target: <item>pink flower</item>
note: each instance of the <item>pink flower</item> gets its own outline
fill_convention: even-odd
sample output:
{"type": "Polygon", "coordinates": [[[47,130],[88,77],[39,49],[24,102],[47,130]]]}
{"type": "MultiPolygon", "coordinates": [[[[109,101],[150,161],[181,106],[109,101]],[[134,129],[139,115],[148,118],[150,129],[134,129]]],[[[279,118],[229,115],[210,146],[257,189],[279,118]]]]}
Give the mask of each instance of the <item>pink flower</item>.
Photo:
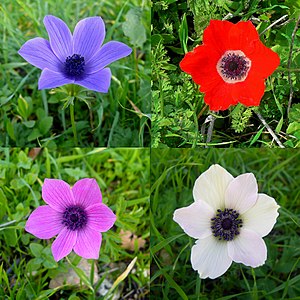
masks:
{"type": "Polygon", "coordinates": [[[102,238],[101,232],[106,232],[115,224],[116,217],[112,210],[102,203],[102,195],[99,187],[95,179],[86,178],[76,182],[72,189],[68,184],[62,180],[52,179],[45,179],[42,189],[42,198],[48,205],[41,206],[34,210],[26,223],[25,230],[41,239],[49,239],[58,235],[52,245],[52,252],[55,260],[58,261],[69,254],[73,250],[80,256],[87,259],[98,259],[102,238]]]}
{"type": "Polygon", "coordinates": [[[196,180],[193,191],[194,201],[190,206],[175,210],[173,220],[178,223],[187,234],[197,240],[191,251],[191,261],[193,269],[198,271],[200,278],[209,278],[214,279],[225,273],[232,263],[232,261],[239,263],[255,268],[264,264],[267,258],[267,249],[263,239],[272,229],[276,222],[279,207],[273,198],[265,194],[258,193],[257,181],[252,173],[248,173],[240,175],[235,178],[232,175],[219,165],[213,165],[196,180]]]}

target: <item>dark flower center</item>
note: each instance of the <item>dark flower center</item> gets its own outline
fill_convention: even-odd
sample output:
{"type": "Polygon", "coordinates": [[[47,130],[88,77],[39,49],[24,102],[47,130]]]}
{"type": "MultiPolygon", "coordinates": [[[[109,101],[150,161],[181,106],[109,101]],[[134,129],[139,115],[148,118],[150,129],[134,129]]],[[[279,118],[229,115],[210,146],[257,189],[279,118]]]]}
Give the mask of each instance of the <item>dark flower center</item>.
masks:
{"type": "Polygon", "coordinates": [[[79,76],[83,74],[84,72],[85,66],[85,62],[84,57],[78,54],[73,54],[72,56],[68,56],[64,64],[65,69],[65,73],[70,76],[79,76]]]}
{"type": "Polygon", "coordinates": [[[230,209],[225,208],[224,210],[218,209],[215,217],[211,219],[211,228],[214,236],[218,238],[219,240],[230,241],[234,239],[234,237],[240,233],[239,230],[242,226],[243,221],[239,218],[239,214],[236,210],[230,209]]]}
{"type": "Polygon", "coordinates": [[[232,72],[238,69],[239,66],[237,62],[233,61],[232,61],[230,62],[229,62],[228,66],[228,70],[232,72]]]}
{"type": "Polygon", "coordinates": [[[245,80],[248,74],[249,70],[251,66],[251,61],[246,57],[242,51],[238,50],[234,50],[230,51],[227,51],[221,58],[218,62],[217,65],[217,70],[220,75],[223,79],[225,81],[229,83],[233,83],[240,82],[245,80]]]}
{"type": "Polygon", "coordinates": [[[87,223],[87,215],[83,208],[79,206],[74,205],[67,208],[66,209],[63,214],[63,218],[62,223],[69,229],[74,231],[77,230],[82,229],[87,223]]]}

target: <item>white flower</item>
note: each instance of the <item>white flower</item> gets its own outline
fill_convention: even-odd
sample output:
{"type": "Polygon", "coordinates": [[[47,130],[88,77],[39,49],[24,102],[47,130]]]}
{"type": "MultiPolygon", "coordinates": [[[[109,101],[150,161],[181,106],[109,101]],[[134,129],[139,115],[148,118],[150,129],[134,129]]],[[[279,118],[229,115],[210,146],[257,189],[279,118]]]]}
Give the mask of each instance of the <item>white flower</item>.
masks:
{"type": "Polygon", "coordinates": [[[267,249],[264,241],[262,237],[266,236],[272,229],[279,214],[277,211],[279,207],[274,199],[265,194],[259,194],[256,179],[252,173],[242,174],[235,178],[232,175],[219,165],[213,165],[199,177],[194,184],[193,195],[195,202],[189,206],[175,210],[173,218],[182,228],[187,234],[197,240],[191,251],[191,263],[194,270],[198,271],[200,278],[209,278],[213,279],[224,274],[231,265],[232,261],[253,267],[258,267],[265,263],[267,256],[267,249]]]}

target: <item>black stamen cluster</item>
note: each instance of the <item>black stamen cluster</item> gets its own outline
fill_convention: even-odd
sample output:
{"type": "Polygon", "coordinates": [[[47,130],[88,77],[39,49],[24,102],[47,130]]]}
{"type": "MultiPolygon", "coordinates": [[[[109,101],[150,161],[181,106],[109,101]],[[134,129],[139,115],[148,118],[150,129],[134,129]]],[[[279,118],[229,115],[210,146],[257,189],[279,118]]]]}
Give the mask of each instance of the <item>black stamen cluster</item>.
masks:
{"type": "Polygon", "coordinates": [[[240,233],[238,229],[242,227],[243,220],[239,219],[239,214],[236,210],[230,209],[225,208],[224,210],[218,209],[215,217],[211,219],[211,228],[214,236],[219,238],[219,240],[230,241],[234,239],[234,237],[240,233]]]}
{"type": "Polygon", "coordinates": [[[221,61],[221,71],[224,76],[233,80],[241,80],[246,75],[249,68],[249,62],[244,56],[235,54],[236,53],[229,53],[229,54],[223,57],[221,61]]]}
{"type": "Polygon", "coordinates": [[[68,56],[64,64],[66,74],[69,76],[79,76],[83,74],[84,72],[85,66],[85,62],[84,57],[78,54],[73,54],[72,56],[68,56]]]}
{"type": "Polygon", "coordinates": [[[73,231],[81,229],[87,224],[87,215],[83,208],[79,206],[73,205],[75,206],[70,206],[65,210],[63,214],[63,218],[62,222],[64,226],[73,231]]]}

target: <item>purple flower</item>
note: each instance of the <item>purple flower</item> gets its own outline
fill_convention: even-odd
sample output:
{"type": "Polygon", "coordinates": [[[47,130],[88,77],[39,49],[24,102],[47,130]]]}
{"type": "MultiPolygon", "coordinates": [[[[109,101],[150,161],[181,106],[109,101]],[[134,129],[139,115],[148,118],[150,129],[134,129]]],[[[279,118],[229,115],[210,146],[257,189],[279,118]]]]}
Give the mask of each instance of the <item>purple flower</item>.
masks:
{"type": "Polygon", "coordinates": [[[110,85],[111,75],[110,69],[106,68],[110,63],[127,56],[132,52],[131,48],[121,42],[111,41],[102,46],[105,36],[105,25],[101,17],[92,17],[86,18],[78,22],[75,28],[73,35],[65,23],[60,19],[51,15],[44,17],[44,24],[49,36],[49,41],[42,38],[35,38],[28,41],[22,46],[18,53],[27,61],[31,64],[41,69],[42,73],[39,79],[38,86],[39,89],[53,88],[68,84],[76,84],[98,92],[107,93],[110,85]]]}
{"type": "Polygon", "coordinates": [[[33,211],[28,220],[25,227],[26,231],[41,239],[49,239],[58,234],[57,238],[52,245],[52,252],[55,260],[58,261],[69,254],[73,250],[80,256],[89,259],[98,259],[102,238],[101,232],[106,232],[115,224],[116,217],[112,210],[102,203],[102,195],[99,187],[95,179],[86,178],[76,182],[72,189],[67,183],[62,180],[52,179],[46,179],[42,188],[42,197],[47,204],[39,207],[33,211]]]}

